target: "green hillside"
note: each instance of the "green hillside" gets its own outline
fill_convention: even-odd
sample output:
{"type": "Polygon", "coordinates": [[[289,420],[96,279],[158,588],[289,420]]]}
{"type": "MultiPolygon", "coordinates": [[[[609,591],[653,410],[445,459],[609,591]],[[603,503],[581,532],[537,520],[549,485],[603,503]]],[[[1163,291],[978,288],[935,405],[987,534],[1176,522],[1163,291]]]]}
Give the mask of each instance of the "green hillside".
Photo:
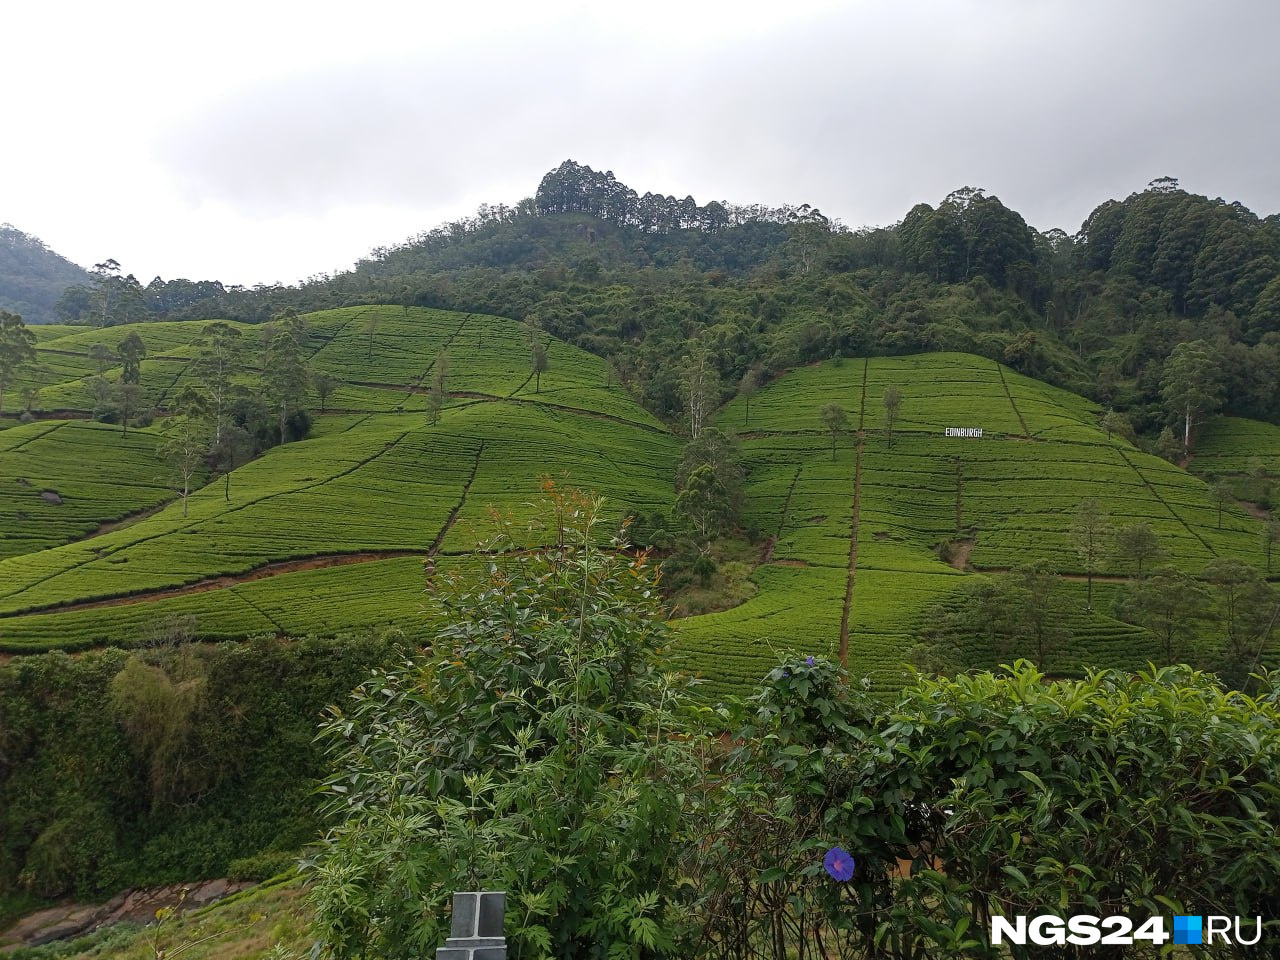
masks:
{"type": "MultiPolygon", "coordinates": [[[[311,367],[343,381],[308,440],[279,446],[233,472],[228,496],[220,482],[193,493],[185,515],[179,503],[93,537],[80,539],[98,525],[171,499],[166,468],[154,455],[161,425],[128,433],[101,424],[44,420],[4,432],[0,477],[30,477],[28,490],[64,490],[63,504],[45,507],[59,522],[38,524],[44,540],[19,539],[29,520],[10,519],[0,569],[0,648],[11,651],[133,643],[174,617],[192,618],[196,635],[221,640],[269,630],[286,634],[325,633],[416,622],[423,586],[420,557],[467,554],[484,535],[491,507],[520,520],[544,477],[592,489],[608,499],[612,516],[669,505],[678,440],[609,380],[604,362],[568,345],[552,343],[540,391],[531,377],[527,331],[513,321],[435,311],[361,308],[308,316],[311,367]],[[437,424],[427,423],[422,385],[442,352],[447,352],[449,399],[437,424]]],[[[139,384],[158,407],[190,378],[193,347],[205,324],[151,324],[136,328],[149,345],[139,384]]],[[[45,404],[86,410],[92,403],[82,375],[92,343],[117,344],[129,330],[79,331],[41,344],[40,356],[63,358],[66,378],[43,389],[45,404]]]]}
{"type": "Polygon", "coordinates": [[[1258,469],[1271,476],[1280,476],[1280,427],[1273,424],[1236,417],[1219,417],[1204,425],[1197,440],[1195,454],[1189,465],[1191,472],[1204,476],[1222,476],[1234,474],[1245,474],[1258,469]]]}
{"type": "MultiPolygon", "coordinates": [[[[225,873],[231,861],[263,851],[272,864],[315,837],[314,780],[324,761],[312,741],[316,714],[399,642],[431,643],[431,578],[479,578],[495,517],[525,532],[545,480],[598,492],[611,520],[637,514],[677,580],[691,548],[680,529],[674,481],[686,441],[642,406],[603,359],[555,339],[546,341],[548,365],[537,383],[529,327],[500,317],[417,308],[362,306],[308,314],[299,341],[311,370],[337,382],[324,403],[313,393],[307,437],[268,447],[224,477],[207,465],[184,505],[165,448],[183,422],[181,393],[204,377],[197,363],[209,322],[163,323],[102,330],[64,329],[38,340],[43,379],[34,419],[8,417],[0,434],[0,662],[0,696],[31,730],[4,748],[35,751],[2,786],[13,838],[0,865],[0,908],[26,870],[40,869],[42,897],[225,873]],[[216,790],[159,808],[120,717],[116,685],[133,679],[165,699],[180,696],[186,682],[210,684],[191,725],[191,756],[215,756],[216,790]],[[112,348],[134,331],[147,343],[138,383],[145,401],[131,427],[93,420],[94,343],[112,348]],[[42,851],[72,824],[102,846],[97,859],[49,865],[42,851]],[[81,767],[91,773],[49,800],[43,784],[81,767]],[[438,412],[428,393],[444,379],[438,412]]],[[[674,662],[701,678],[706,698],[745,693],[777,666],[779,654],[835,657],[845,650],[851,676],[868,680],[877,702],[902,687],[911,663],[927,666],[939,625],[957,619],[981,588],[1011,579],[1005,572],[1039,559],[1056,571],[1052,615],[1066,637],[1042,661],[1050,675],[1074,675],[1091,665],[1131,668],[1168,660],[1155,633],[1119,619],[1116,604],[1135,584],[1133,564],[1107,549],[1094,572],[1092,609],[1072,529],[1081,503],[1096,500],[1114,527],[1148,523],[1174,568],[1201,577],[1211,563],[1233,559],[1266,570],[1265,514],[1256,501],[1276,473],[1279,427],[1231,417],[1204,422],[1189,472],[1100,429],[1098,405],[973,354],[936,352],[894,357],[851,357],[795,367],[715,409],[710,422],[740,444],[744,502],[735,529],[708,549],[732,549],[742,577],[702,614],[674,619],[674,662]],[[818,412],[833,402],[846,410],[847,426],[833,437],[818,412]],[[902,394],[891,443],[883,398],[891,385],[902,394]],[[1220,497],[1223,479],[1255,499],[1220,497]],[[982,436],[947,436],[947,427],[982,428],[982,436]]],[[[1036,652],[1029,636],[1008,639],[967,627],[949,638],[947,668],[984,667],[1036,652]]],[[[235,324],[248,348],[234,379],[250,393],[269,393],[261,327],[235,324]]],[[[1223,641],[1206,616],[1193,655],[1209,663],[1223,641]]],[[[527,547],[553,542],[553,531],[519,533],[527,547]]],[[[1206,590],[1203,608],[1214,615],[1224,603],[1206,590]]]]}
{"type": "MultiPolygon", "coordinates": [[[[166,421],[131,431],[89,421],[39,420],[0,432],[0,651],[19,652],[125,643],[179,629],[213,641],[262,633],[327,635],[390,626],[422,631],[423,557],[448,572],[484,538],[491,509],[524,519],[543,476],[593,490],[607,499],[611,514],[670,512],[680,440],[619,387],[602,359],[552,339],[540,390],[531,372],[529,330],[510,319],[416,308],[352,307],[307,315],[305,348],[311,368],[338,381],[308,439],[275,447],[221,481],[193,492],[185,514],[173,491],[173,472],[156,453],[166,421]],[[437,423],[428,422],[426,393],[443,355],[447,398],[437,423]]],[[[715,425],[740,437],[746,473],[744,526],[760,533],[754,596],[737,607],[679,621],[679,655],[716,693],[743,688],[767,671],[781,651],[836,653],[845,640],[851,668],[886,687],[900,682],[906,657],[938,607],[955,603],[978,575],[1040,558],[1071,580],[1073,640],[1057,666],[1140,664],[1155,654],[1149,634],[1110,618],[1110,597],[1132,570],[1111,554],[1102,562],[1093,613],[1086,613],[1071,525],[1081,501],[1096,499],[1116,526],[1150,523],[1173,565],[1194,573],[1219,556],[1265,566],[1259,520],[1235,503],[1221,511],[1205,481],[1100,430],[1097,405],[971,354],[933,353],[893,358],[847,359],[798,368],[721,408],[715,425]],[[832,401],[848,411],[848,430],[832,443],[817,410],[832,401]],[[903,396],[891,446],[885,431],[883,395],[894,384],[903,396]],[[955,426],[983,428],[982,438],[945,436],[955,426]]],[[[40,390],[42,407],[88,414],[94,343],[113,348],[133,330],[147,343],[139,387],[159,412],[194,376],[193,360],[207,324],[193,321],[91,330],[64,328],[38,342],[41,365],[59,376],[40,390]]],[[[1238,473],[1280,428],[1224,417],[1206,427],[1195,469],[1238,473]]],[[[980,645],[965,651],[977,663],[998,656],[980,645]]],[[[244,340],[258,342],[261,330],[237,324],[244,340]]]]}
{"type": "MultiPolygon", "coordinates": [[[[767,560],[754,573],[759,594],[736,609],[688,620],[680,628],[682,661],[721,691],[751,683],[776,661],[775,650],[832,655],[846,635],[850,668],[886,685],[900,683],[906,651],[919,639],[931,610],[966,588],[968,577],[939,558],[939,546],[957,540],[967,552],[967,570],[996,572],[1039,558],[1070,578],[1085,573],[1070,534],[1075,512],[1084,500],[1097,500],[1116,527],[1146,521],[1157,532],[1172,564],[1196,572],[1218,556],[1264,566],[1259,522],[1235,505],[1225,510],[1219,530],[1216,505],[1207,483],[1100,430],[1096,405],[971,355],[926,354],[910,357],[828,362],[789,372],[750,399],[728,403],[716,423],[740,436],[747,463],[747,522],[771,537],[767,560]],[[835,460],[817,411],[833,401],[848,411],[849,431],[838,438],[835,460]],[[897,384],[903,397],[891,447],[884,431],[884,391],[897,384]],[[982,427],[982,438],[947,437],[945,428],[982,427]]],[[[1093,614],[1085,613],[1083,584],[1071,583],[1079,612],[1071,615],[1073,640],[1058,669],[1091,663],[1137,667],[1156,653],[1144,631],[1109,618],[1106,589],[1096,594],[1093,614]]],[[[1108,554],[1099,576],[1124,579],[1133,572],[1124,561],[1108,554]]],[[[975,658],[990,660],[992,651],[970,650],[975,658]]]]}
{"type": "Polygon", "coordinates": [[[89,535],[102,525],[157,506],[173,496],[165,481],[168,470],[157,454],[154,434],[135,432],[123,437],[120,430],[98,423],[70,421],[40,421],[13,427],[0,433],[0,558],[35,552],[89,535]]]}
{"type": "Polygon", "coordinates": [[[67,286],[88,282],[89,275],[85,270],[49,248],[42,240],[3,222],[0,226],[0,309],[22,315],[29,323],[38,324],[51,323],[57,317],[56,305],[67,286]]]}

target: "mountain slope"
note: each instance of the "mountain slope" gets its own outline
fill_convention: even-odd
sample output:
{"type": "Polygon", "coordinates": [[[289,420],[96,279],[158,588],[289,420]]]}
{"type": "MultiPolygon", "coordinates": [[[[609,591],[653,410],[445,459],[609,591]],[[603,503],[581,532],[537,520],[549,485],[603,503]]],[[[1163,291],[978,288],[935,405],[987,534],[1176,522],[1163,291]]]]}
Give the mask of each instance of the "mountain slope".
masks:
{"type": "MultiPolygon", "coordinates": [[[[782,651],[832,655],[847,641],[850,669],[888,686],[901,682],[907,651],[925,632],[933,611],[966,591],[974,579],[938,558],[943,548],[967,557],[968,571],[1001,571],[1039,558],[1073,579],[1086,572],[1071,540],[1076,511],[1085,500],[1097,500],[1117,527],[1143,522],[1151,524],[1174,565],[1193,572],[1222,556],[1264,567],[1259,521],[1234,504],[1224,512],[1220,530],[1209,484],[1100,430],[1095,404],[1015,373],[989,360],[962,354],[923,355],[828,362],[791,371],[751,398],[749,418],[742,399],[726,405],[716,424],[740,437],[747,464],[748,522],[771,537],[767,558],[754,573],[758,594],[736,609],[681,622],[681,662],[705,676],[717,692],[743,687],[765,673],[782,651]],[[819,419],[819,408],[837,402],[848,412],[848,429],[833,440],[819,419]],[[901,411],[890,443],[884,425],[883,392],[892,383],[902,391],[901,411]],[[981,427],[982,437],[946,436],[947,427],[981,427]]],[[[1137,667],[1156,654],[1145,632],[1108,617],[1109,604],[1095,601],[1093,614],[1084,612],[1083,585],[1072,581],[1066,589],[1077,593],[1073,643],[1059,657],[1058,670],[1094,663],[1137,667]]],[[[1131,576],[1128,563],[1109,553],[1098,573],[1105,579],[1131,576]]]]}
{"type": "Polygon", "coordinates": [[[87,284],[89,277],[87,271],[48,248],[42,241],[7,224],[0,224],[0,309],[19,314],[31,325],[56,322],[55,306],[67,287],[76,284],[87,284]]]}

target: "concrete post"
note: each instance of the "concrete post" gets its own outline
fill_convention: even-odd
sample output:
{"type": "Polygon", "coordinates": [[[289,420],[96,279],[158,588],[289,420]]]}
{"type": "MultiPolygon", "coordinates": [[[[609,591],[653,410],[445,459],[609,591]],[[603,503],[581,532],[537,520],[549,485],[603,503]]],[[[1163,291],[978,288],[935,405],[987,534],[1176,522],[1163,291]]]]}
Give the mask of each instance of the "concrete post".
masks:
{"type": "Polygon", "coordinates": [[[487,892],[460,892],[454,894],[450,936],[443,947],[437,949],[436,960],[506,960],[507,952],[503,927],[505,911],[505,892],[487,892]]]}

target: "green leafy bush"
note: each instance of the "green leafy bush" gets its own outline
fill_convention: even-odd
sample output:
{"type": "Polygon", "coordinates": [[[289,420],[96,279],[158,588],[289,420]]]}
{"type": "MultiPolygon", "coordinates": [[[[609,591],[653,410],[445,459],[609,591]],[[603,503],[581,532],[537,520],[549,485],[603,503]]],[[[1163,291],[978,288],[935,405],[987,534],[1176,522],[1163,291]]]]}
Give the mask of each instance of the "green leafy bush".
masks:
{"type": "Polygon", "coordinates": [[[270,851],[234,860],[227,866],[227,878],[234,881],[243,881],[262,882],[287,872],[295,870],[298,860],[297,855],[289,852],[270,851]]]}
{"type": "Polygon", "coordinates": [[[599,546],[600,503],[548,487],[549,505],[535,540],[555,545],[532,553],[518,549],[530,533],[507,524],[488,547],[488,576],[475,581],[433,584],[444,620],[427,653],[408,655],[399,666],[374,673],[344,709],[334,709],[322,733],[335,767],[325,786],[332,826],[311,863],[317,931],[326,957],[422,957],[447,936],[446,909],[455,890],[497,889],[508,891],[508,930],[514,957],[674,956],[687,926],[677,868],[694,821],[685,816],[703,779],[707,742],[690,727],[686,684],[661,668],[661,652],[667,640],[652,568],[617,538],[599,546]]]}
{"type": "Polygon", "coordinates": [[[324,771],[319,749],[312,743],[316,719],[325,705],[345,695],[371,667],[389,658],[390,642],[373,638],[279,641],[272,635],[241,644],[179,646],[129,653],[109,648],[73,658],[60,652],[22,657],[0,667],[0,900],[19,896],[95,898],[126,887],[192,881],[225,875],[229,862],[265,851],[300,849],[318,830],[313,783],[324,771]],[[189,698],[182,686],[198,678],[199,697],[189,698]]]}
{"type": "MultiPolygon", "coordinates": [[[[1113,671],[1091,673],[1083,680],[1051,682],[1024,661],[1002,675],[987,673],[948,680],[919,679],[887,710],[840,682],[830,664],[791,660],[771,672],[728,759],[721,811],[702,847],[699,910],[706,923],[697,954],[716,957],[873,956],[901,957],[1007,956],[985,944],[991,916],[998,914],[1162,915],[1206,913],[1263,917],[1273,938],[1280,905],[1280,713],[1280,677],[1272,675],[1257,698],[1226,690],[1213,677],[1181,667],[1134,675],[1113,671]],[[853,853],[857,868],[846,883],[823,872],[823,852],[837,846],[853,853]]],[[[1056,953],[1039,947],[1035,956],[1076,956],[1065,946],[1056,953]]]]}

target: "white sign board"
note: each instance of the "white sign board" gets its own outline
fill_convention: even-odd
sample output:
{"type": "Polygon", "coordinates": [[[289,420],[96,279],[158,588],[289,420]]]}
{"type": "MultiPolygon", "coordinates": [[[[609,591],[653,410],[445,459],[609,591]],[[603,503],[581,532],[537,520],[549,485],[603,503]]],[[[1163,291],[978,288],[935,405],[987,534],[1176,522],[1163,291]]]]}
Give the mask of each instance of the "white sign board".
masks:
{"type": "Polygon", "coordinates": [[[981,438],[983,435],[983,428],[977,427],[947,427],[945,430],[945,437],[952,437],[981,438]]]}

